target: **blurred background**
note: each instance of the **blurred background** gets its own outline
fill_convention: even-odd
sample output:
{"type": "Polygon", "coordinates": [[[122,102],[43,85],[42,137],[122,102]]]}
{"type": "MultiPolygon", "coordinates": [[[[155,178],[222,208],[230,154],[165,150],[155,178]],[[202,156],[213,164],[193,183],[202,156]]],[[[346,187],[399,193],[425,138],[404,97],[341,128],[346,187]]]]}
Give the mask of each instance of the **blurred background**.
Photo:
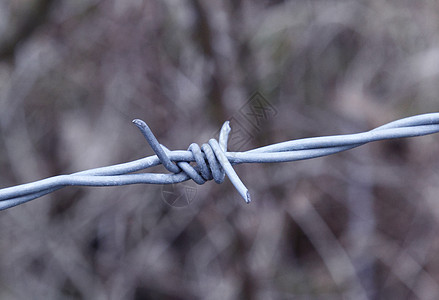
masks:
{"type": "MultiPolygon", "coordinates": [[[[306,1],[260,0],[256,1],[146,0],[0,0],[0,186],[5,187],[48,177],[137,159],[154,153],[130,120],[137,118],[145,119],[161,143],[172,149],[186,149],[191,142],[203,143],[216,134],[224,120],[232,119],[232,150],[244,150],[290,139],[365,131],[402,117],[439,110],[439,3],[435,1],[368,0],[306,1]]],[[[247,206],[227,179],[221,186],[211,181],[200,187],[190,181],[176,186],[144,185],[104,188],[69,187],[26,204],[0,212],[0,299],[437,299],[439,295],[439,160],[439,135],[379,142],[331,156],[293,163],[239,165],[235,169],[250,190],[254,202],[247,206]]]]}

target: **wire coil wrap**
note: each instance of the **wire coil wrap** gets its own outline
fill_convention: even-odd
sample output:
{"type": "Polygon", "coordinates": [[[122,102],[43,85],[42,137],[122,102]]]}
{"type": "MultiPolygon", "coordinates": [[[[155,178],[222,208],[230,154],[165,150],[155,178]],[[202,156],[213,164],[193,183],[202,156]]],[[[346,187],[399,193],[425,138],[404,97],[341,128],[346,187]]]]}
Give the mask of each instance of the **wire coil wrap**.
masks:
{"type": "Polygon", "coordinates": [[[211,139],[201,147],[193,142],[186,151],[180,150],[171,151],[159,143],[147,124],[141,120],[136,119],[132,122],[139,128],[156,155],[121,164],[98,168],[75,173],[68,175],[60,175],[21,185],[0,189],[0,211],[43,196],[66,186],[115,186],[144,183],[153,184],[169,184],[182,182],[191,179],[200,185],[212,179],[217,183],[222,183],[226,175],[247,203],[251,202],[248,190],[233,169],[233,165],[244,163],[257,163],[284,162],[308,159],[324,156],[351,149],[373,141],[398,138],[420,136],[439,132],[439,113],[430,113],[410,117],[391,122],[369,131],[353,134],[306,138],[288,141],[266,146],[243,152],[227,152],[227,141],[231,130],[228,120],[224,123],[220,131],[219,140],[211,139]],[[171,173],[131,173],[149,168],[161,164],[171,173]],[[195,162],[194,166],[189,162],[195,162]]]}

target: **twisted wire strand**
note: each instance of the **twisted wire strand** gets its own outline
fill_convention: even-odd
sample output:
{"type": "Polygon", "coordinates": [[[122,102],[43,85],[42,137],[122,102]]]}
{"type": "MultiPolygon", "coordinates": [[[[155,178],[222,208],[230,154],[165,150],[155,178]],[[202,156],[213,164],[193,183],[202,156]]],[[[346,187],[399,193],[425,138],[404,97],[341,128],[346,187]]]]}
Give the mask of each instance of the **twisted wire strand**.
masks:
{"type": "Polygon", "coordinates": [[[366,132],[352,134],[305,138],[278,143],[242,152],[227,152],[228,137],[231,130],[228,120],[223,124],[219,136],[219,142],[215,139],[211,139],[200,147],[198,144],[192,143],[187,150],[176,150],[172,151],[160,144],[146,123],[138,119],[132,121],[139,129],[156,155],[147,157],[130,162],[87,170],[67,175],[60,175],[21,185],[0,189],[0,211],[38,198],[66,186],[115,186],[144,183],[153,184],[167,184],[178,183],[191,179],[198,184],[202,184],[213,179],[216,183],[222,183],[226,175],[247,203],[251,201],[249,192],[235,171],[233,165],[244,163],[258,163],[287,162],[314,158],[328,155],[354,148],[369,142],[381,140],[426,135],[439,132],[439,113],[429,113],[405,118],[391,122],[366,132]],[[159,165],[163,165],[170,173],[131,173],[159,165]],[[195,161],[195,165],[189,164],[195,161]]]}

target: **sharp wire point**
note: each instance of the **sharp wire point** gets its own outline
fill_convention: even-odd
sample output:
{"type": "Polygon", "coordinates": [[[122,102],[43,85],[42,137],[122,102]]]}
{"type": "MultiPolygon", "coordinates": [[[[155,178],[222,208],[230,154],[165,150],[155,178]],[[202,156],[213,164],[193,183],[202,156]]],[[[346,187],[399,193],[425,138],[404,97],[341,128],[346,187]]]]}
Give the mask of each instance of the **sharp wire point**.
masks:
{"type": "Polygon", "coordinates": [[[247,191],[247,195],[245,200],[248,205],[251,201],[251,199],[249,191],[247,191]]]}
{"type": "Polygon", "coordinates": [[[222,183],[226,174],[246,203],[251,203],[250,193],[236,173],[232,165],[243,163],[257,163],[288,162],[325,156],[354,148],[370,142],[382,140],[427,135],[439,132],[439,112],[403,118],[386,124],[369,131],[353,134],[326,136],[300,139],[282,142],[242,152],[227,152],[227,144],[231,129],[229,121],[224,122],[221,128],[218,141],[211,139],[200,147],[194,143],[189,146],[188,150],[180,150],[172,151],[160,144],[146,123],[138,118],[132,121],[139,129],[156,155],[151,156],[125,163],[83,171],[67,175],[60,175],[25,184],[0,189],[0,210],[16,206],[38,198],[67,186],[115,186],[141,183],[158,184],[170,184],[182,182],[191,179],[200,185],[211,179],[218,183],[222,183]],[[160,164],[161,164],[171,173],[134,173],[160,164]],[[195,167],[189,162],[196,162],[195,167]]]}
{"type": "Polygon", "coordinates": [[[179,167],[172,162],[156,138],[147,124],[143,121],[139,119],[135,119],[133,122],[139,129],[149,144],[160,160],[160,161],[167,170],[174,173],[178,173],[181,171],[179,167]]]}

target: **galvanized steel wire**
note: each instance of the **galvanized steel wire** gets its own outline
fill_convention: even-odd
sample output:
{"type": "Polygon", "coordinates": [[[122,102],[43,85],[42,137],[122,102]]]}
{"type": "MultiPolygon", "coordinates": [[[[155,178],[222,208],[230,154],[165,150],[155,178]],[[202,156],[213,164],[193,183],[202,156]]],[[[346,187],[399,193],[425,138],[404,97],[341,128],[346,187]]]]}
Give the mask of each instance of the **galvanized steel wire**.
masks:
{"type": "Polygon", "coordinates": [[[200,147],[194,143],[189,146],[188,150],[177,150],[171,151],[159,143],[146,123],[138,119],[132,121],[140,130],[156,155],[147,157],[130,162],[88,170],[67,175],[61,175],[11,187],[0,189],[0,211],[43,196],[66,186],[115,186],[144,183],[151,184],[169,184],[178,183],[191,179],[200,185],[212,179],[218,183],[223,183],[226,174],[230,180],[247,203],[251,201],[249,192],[235,171],[232,165],[244,163],[260,163],[287,162],[314,158],[328,155],[354,148],[373,141],[426,135],[439,132],[439,113],[429,113],[410,117],[394,121],[366,132],[352,134],[305,138],[278,143],[242,152],[227,152],[227,142],[231,128],[227,120],[222,127],[219,136],[219,141],[211,139],[200,147]],[[170,173],[132,173],[159,165],[163,165],[170,173]]]}

